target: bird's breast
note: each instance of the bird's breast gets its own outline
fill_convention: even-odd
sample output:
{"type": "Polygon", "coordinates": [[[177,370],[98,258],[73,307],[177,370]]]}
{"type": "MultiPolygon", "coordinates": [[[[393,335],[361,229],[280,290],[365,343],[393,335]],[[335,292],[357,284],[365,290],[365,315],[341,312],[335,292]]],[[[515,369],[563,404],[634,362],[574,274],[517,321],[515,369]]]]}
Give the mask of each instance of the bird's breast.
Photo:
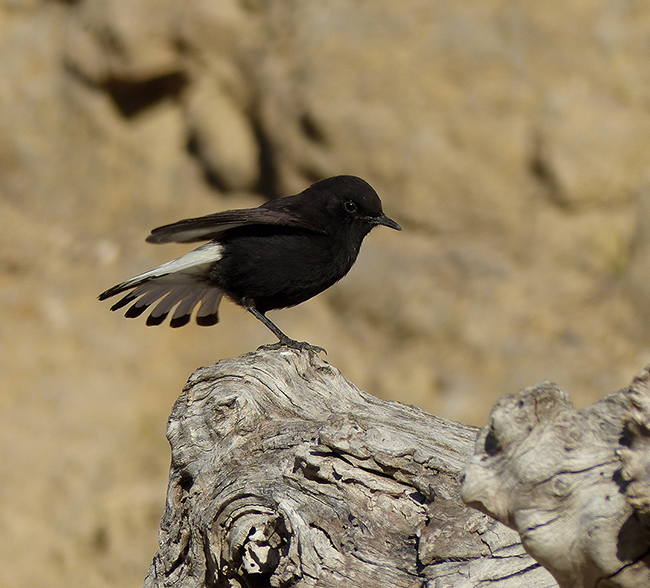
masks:
{"type": "Polygon", "coordinates": [[[235,302],[252,301],[260,311],[293,306],[311,298],[329,287],[348,273],[356,259],[360,245],[326,235],[297,231],[256,235],[244,235],[228,240],[224,245],[223,258],[215,265],[213,278],[235,302]]]}

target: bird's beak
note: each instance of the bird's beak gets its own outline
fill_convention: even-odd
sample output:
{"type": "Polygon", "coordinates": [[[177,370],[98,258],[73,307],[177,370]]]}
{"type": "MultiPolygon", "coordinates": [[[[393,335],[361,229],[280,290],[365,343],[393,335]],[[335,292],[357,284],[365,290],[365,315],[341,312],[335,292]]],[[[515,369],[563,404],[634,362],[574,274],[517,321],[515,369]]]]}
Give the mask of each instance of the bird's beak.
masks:
{"type": "Polygon", "coordinates": [[[374,217],[374,222],[378,225],[382,225],[396,230],[401,231],[401,227],[393,220],[383,214],[378,217],[374,217]]]}

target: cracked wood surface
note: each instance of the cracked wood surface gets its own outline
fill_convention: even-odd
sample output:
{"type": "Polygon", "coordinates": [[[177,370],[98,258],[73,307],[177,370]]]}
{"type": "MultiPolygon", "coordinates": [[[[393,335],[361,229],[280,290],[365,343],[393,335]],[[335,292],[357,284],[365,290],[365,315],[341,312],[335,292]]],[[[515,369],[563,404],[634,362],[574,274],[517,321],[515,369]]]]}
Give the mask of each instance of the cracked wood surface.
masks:
{"type": "Polygon", "coordinates": [[[277,351],[264,349],[200,369],[192,375],[173,409],[167,428],[172,454],[167,503],[160,530],[160,546],[145,582],[145,587],[216,587],[311,586],[469,588],[489,585],[499,588],[550,588],[558,586],[550,575],[525,553],[515,532],[463,504],[459,495],[461,470],[472,451],[477,429],[438,418],[416,408],[376,398],[357,389],[334,368],[312,353],[285,349],[277,351]]]}
{"type": "Polygon", "coordinates": [[[650,366],[646,366],[634,379],[627,393],[627,410],[624,421],[624,442],[617,452],[622,464],[622,478],[626,485],[625,494],[628,502],[637,512],[646,517],[650,517],[650,366]]]}
{"type": "Polygon", "coordinates": [[[562,588],[648,588],[650,584],[650,412],[650,375],[647,367],[637,375],[630,386],[589,407],[576,411],[564,390],[548,382],[502,397],[494,406],[487,424],[479,433],[474,455],[466,467],[462,495],[467,503],[518,531],[526,550],[552,573],[562,588]]]}

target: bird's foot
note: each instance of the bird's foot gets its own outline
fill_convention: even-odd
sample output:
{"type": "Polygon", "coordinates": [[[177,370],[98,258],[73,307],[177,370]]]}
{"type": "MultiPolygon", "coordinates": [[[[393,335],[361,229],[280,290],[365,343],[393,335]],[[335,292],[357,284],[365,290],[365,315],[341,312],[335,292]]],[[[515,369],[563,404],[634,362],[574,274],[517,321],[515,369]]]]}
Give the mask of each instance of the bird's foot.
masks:
{"type": "Polygon", "coordinates": [[[321,352],[325,353],[327,356],[327,351],[321,347],[312,345],[307,342],[302,342],[291,339],[287,337],[288,338],[282,339],[274,344],[264,345],[258,348],[258,350],[266,349],[271,350],[278,350],[285,347],[301,351],[310,351],[317,354],[321,352]]]}

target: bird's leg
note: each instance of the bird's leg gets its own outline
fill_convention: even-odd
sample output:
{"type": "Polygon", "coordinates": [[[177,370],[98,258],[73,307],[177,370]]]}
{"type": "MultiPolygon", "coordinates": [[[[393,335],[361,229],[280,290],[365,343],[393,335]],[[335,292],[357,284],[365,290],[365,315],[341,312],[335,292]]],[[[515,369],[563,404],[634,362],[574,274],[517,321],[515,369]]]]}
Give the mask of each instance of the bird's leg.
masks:
{"type": "Polygon", "coordinates": [[[259,320],[268,328],[274,333],[281,343],[286,343],[295,342],[282,332],[270,319],[253,307],[248,307],[244,307],[259,320]]]}
{"type": "Polygon", "coordinates": [[[268,318],[254,307],[246,306],[244,308],[264,324],[279,340],[279,344],[268,346],[269,347],[278,347],[285,346],[296,349],[303,350],[309,350],[317,352],[324,352],[327,354],[326,350],[320,347],[312,345],[306,342],[299,342],[290,338],[285,334],[268,318]]]}

